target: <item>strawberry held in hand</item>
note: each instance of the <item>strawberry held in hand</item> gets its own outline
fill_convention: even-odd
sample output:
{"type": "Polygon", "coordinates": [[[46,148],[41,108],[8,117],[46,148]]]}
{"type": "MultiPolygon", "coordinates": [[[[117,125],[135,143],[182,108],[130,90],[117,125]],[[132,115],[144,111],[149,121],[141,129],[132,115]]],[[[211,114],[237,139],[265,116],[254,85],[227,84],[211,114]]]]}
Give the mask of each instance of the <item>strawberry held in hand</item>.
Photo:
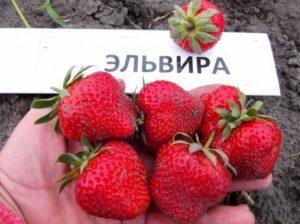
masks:
{"type": "Polygon", "coordinates": [[[196,131],[202,119],[203,109],[203,104],[196,98],[174,83],[167,81],[156,81],[145,85],[137,97],[137,105],[143,115],[143,125],[142,127],[147,147],[156,152],[164,143],[171,141],[173,136],[178,132],[184,132],[190,134],[194,134],[196,131]]]}
{"type": "Polygon", "coordinates": [[[89,140],[93,142],[109,138],[125,138],[131,136],[136,129],[136,119],[137,113],[134,105],[130,98],[125,94],[119,82],[111,75],[105,72],[96,72],[84,78],[82,74],[88,67],[81,69],[70,82],[72,70],[71,68],[64,80],[63,89],[52,88],[59,94],[49,99],[33,101],[32,108],[43,108],[52,107],[52,111],[43,117],[37,120],[36,124],[44,123],[54,118],[58,115],[56,130],[60,129],[65,136],[71,139],[79,140],[82,135],[86,135],[89,140]]]}
{"type": "Polygon", "coordinates": [[[228,162],[227,156],[220,150],[214,149],[210,149],[210,145],[213,135],[211,137],[203,147],[199,142],[194,142],[189,136],[179,133],[174,136],[174,141],[164,145],[158,152],[156,161],[154,174],[150,184],[150,189],[154,200],[158,207],[164,212],[169,215],[177,221],[187,223],[195,221],[199,217],[204,214],[206,210],[222,200],[226,195],[231,184],[231,175],[226,166],[227,165],[234,170],[228,162]]]}
{"type": "Polygon", "coordinates": [[[216,131],[217,135],[213,143],[213,147],[222,149],[228,156],[231,163],[237,170],[237,177],[241,179],[264,178],[268,176],[272,171],[280,152],[282,144],[282,138],[281,131],[271,117],[259,114],[259,111],[263,104],[263,101],[256,101],[249,109],[245,105],[245,96],[237,88],[229,86],[221,86],[213,92],[208,95],[205,101],[205,109],[203,121],[200,127],[200,131],[203,135],[204,139],[208,138],[208,133],[212,131],[216,131]]]}
{"type": "Polygon", "coordinates": [[[57,182],[62,182],[61,190],[70,182],[76,179],[75,194],[77,203],[89,214],[100,217],[122,220],[132,219],[138,216],[147,210],[151,200],[148,188],[148,178],[146,170],[141,160],[131,146],[125,142],[119,141],[112,141],[105,144],[97,151],[90,145],[84,136],[81,141],[84,146],[84,151],[74,154],[63,154],[58,158],[58,162],[66,163],[74,168],[57,182]]]}
{"type": "Polygon", "coordinates": [[[224,17],[222,13],[214,4],[207,0],[192,0],[188,5],[184,5],[181,7],[175,5],[175,10],[174,17],[170,18],[169,21],[171,33],[171,38],[181,47],[186,50],[198,53],[202,53],[208,50],[214,46],[221,37],[222,33],[224,29],[224,17]]]}

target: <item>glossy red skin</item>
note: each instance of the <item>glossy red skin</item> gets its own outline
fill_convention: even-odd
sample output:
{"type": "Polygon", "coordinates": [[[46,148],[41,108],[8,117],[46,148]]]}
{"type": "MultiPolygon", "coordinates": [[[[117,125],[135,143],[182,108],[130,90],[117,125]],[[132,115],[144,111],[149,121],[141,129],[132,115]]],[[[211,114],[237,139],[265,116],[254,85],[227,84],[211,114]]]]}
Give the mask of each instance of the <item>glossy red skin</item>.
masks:
{"type": "Polygon", "coordinates": [[[223,130],[224,129],[218,127],[218,123],[220,119],[222,119],[220,115],[219,115],[214,111],[218,108],[226,109],[229,110],[228,101],[229,100],[233,101],[235,103],[240,106],[239,100],[239,96],[236,87],[228,86],[223,85],[225,86],[221,86],[211,93],[206,96],[204,103],[204,111],[203,120],[200,126],[199,130],[205,141],[207,140],[213,131],[214,131],[218,132],[223,130]]]}
{"type": "Polygon", "coordinates": [[[120,141],[111,141],[103,146],[102,149],[106,149],[106,151],[92,159],[77,179],[75,189],[76,201],[86,212],[92,215],[105,218],[109,218],[121,220],[125,220],[135,218],[147,210],[151,200],[148,188],[148,178],[146,170],[141,160],[131,146],[124,142],[120,141]]]}
{"type": "Polygon", "coordinates": [[[221,134],[220,132],[213,143],[213,148],[220,148],[228,155],[230,162],[236,169],[239,179],[244,179],[265,178],[271,173],[275,165],[281,150],[282,142],[282,137],[281,132],[277,125],[271,120],[254,119],[254,120],[243,123],[233,131],[229,138],[223,142],[221,140],[221,134]]]}
{"type": "Polygon", "coordinates": [[[202,119],[203,111],[203,103],[180,87],[172,82],[164,81],[155,81],[145,86],[141,91],[137,99],[138,108],[143,112],[145,117],[143,126],[143,130],[145,134],[148,148],[155,152],[165,143],[171,140],[174,135],[178,132],[184,132],[190,134],[194,134],[196,131],[202,119]]]}
{"type": "Polygon", "coordinates": [[[185,223],[193,222],[199,217],[204,214],[207,209],[219,202],[225,197],[231,184],[231,174],[221,161],[219,159],[216,166],[201,152],[189,153],[187,145],[179,144],[172,145],[170,143],[163,146],[158,152],[155,166],[155,170],[150,185],[151,194],[155,202],[160,209],[177,221],[185,223]]]}
{"type": "Polygon", "coordinates": [[[130,98],[125,94],[121,86],[115,78],[109,74],[104,72],[96,72],[78,81],[72,85],[68,89],[69,96],[62,99],[59,104],[58,113],[60,128],[63,134],[70,139],[79,140],[84,133],[91,142],[109,138],[125,138],[131,136],[134,132],[136,128],[136,119],[137,113],[134,105],[130,98]]]}
{"type": "MultiPolygon", "coordinates": [[[[198,10],[196,14],[198,15],[199,14],[203,11],[211,8],[214,9],[218,10],[218,13],[211,17],[212,23],[213,24],[218,27],[219,31],[218,32],[214,32],[208,33],[220,39],[222,34],[224,30],[224,16],[223,14],[216,5],[207,0],[202,0],[201,8],[198,10]]],[[[203,43],[199,42],[201,47],[202,51],[203,52],[207,51],[217,44],[217,41],[209,43],[203,43]]],[[[184,49],[188,51],[193,52],[193,51],[189,44],[189,40],[190,39],[186,38],[178,45],[180,46],[184,49]]],[[[182,8],[186,13],[188,10],[188,4],[186,4],[182,6],[182,8]]]]}

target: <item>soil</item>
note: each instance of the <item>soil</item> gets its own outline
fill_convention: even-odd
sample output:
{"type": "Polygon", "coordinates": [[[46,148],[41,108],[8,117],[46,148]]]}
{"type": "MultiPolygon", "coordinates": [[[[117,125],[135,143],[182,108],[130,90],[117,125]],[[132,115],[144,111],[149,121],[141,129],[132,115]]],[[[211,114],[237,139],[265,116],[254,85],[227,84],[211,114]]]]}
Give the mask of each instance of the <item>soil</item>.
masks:
{"type": "MultiPolygon", "coordinates": [[[[300,223],[300,157],[298,153],[300,149],[300,54],[300,0],[217,0],[212,2],[217,3],[225,13],[227,22],[226,30],[238,32],[261,32],[268,33],[273,49],[282,93],[282,97],[266,97],[262,98],[265,102],[265,112],[277,118],[278,123],[282,129],[284,135],[283,150],[274,173],[274,180],[272,185],[268,190],[252,193],[257,205],[252,207],[257,219],[257,224],[293,224],[300,223]]],[[[53,7],[68,21],[64,28],[103,28],[148,29],[152,20],[171,11],[174,3],[181,4],[187,1],[157,0],[117,0],[113,1],[105,0],[65,0],[57,1],[53,0],[53,7]]],[[[1,147],[24,114],[28,111],[31,102],[35,95],[0,95],[0,141],[1,147]]],[[[58,27],[45,12],[35,10],[43,1],[31,0],[18,0],[20,5],[32,27],[54,28],[58,27]]],[[[12,6],[10,0],[0,0],[0,27],[24,27],[12,6]]],[[[167,29],[166,19],[153,24],[152,29],[167,29]]]]}

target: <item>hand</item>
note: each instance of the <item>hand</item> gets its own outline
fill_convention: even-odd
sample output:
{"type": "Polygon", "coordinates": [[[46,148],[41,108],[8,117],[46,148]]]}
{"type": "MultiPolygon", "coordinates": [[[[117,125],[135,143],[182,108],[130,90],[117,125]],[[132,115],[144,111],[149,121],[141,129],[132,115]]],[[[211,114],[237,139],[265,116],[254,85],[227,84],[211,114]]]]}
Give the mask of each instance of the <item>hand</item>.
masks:
{"type": "MultiPolygon", "coordinates": [[[[0,193],[2,197],[2,202],[7,204],[20,216],[29,224],[38,224],[42,223],[55,224],[65,223],[106,224],[122,223],[117,220],[110,220],[91,216],[86,213],[76,204],[74,194],[74,183],[70,185],[60,194],[58,194],[58,185],[52,182],[62,176],[65,170],[63,165],[55,163],[57,156],[64,153],[76,150],[78,144],[65,140],[62,135],[57,135],[53,130],[54,122],[41,125],[33,125],[34,121],[39,117],[45,113],[45,110],[30,110],[18,125],[8,140],[6,144],[0,153],[0,193]]],[[[197,223],[202,224],[253,224],[255,219],[248,207],[244,205],[238,206],[217,206],[208,211],[197,223]]],[[[142,223],[175,223],[163,214],[154,206],[146,213],[133,220],[122,222],[127,224],[142,223]]],[[[272,180],[271,176],[263,180],[239,181],[235,181],[231,187],[232,191],[261,189],[269,186],[272,180]]],[[[193,94],[199,96],[212,89],[205,87],[192,91],[193,94]]],[[[147,152],[141,152],[143,159],[147,160],[147,164],[151,166],[153,159],[147,152]]]]}

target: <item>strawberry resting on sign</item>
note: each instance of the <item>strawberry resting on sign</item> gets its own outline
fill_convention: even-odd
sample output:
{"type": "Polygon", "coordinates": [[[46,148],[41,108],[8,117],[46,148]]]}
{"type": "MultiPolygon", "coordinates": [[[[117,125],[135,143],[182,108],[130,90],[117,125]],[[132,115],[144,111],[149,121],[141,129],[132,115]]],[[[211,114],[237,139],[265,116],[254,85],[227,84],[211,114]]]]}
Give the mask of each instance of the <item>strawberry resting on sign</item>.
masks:
{"type": "Polygon", "coordinates": [[[220,38],[224,29],[224,17],[221,11],[213,4],[207,0],[194,0],[187,4],[180,7],[175,5],[175,11],[173,17],[169,19],[170,28],[171,32],[171,37],[179,46],[188,51],[199,53],[202,53],[212,48],[217,42],[220,38]]]}

